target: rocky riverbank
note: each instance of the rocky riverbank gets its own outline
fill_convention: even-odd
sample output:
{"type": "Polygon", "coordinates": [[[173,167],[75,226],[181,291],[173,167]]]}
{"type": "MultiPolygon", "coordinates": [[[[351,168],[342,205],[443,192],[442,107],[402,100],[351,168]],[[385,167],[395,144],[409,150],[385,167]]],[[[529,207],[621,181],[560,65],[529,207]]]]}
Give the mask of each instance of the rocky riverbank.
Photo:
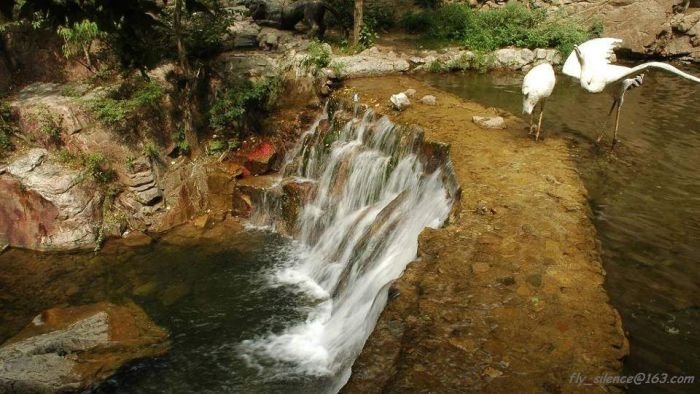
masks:
{"type": "MultiPolygon", "coordinates": [[[[407,77],[351,80],[347,93],[359,92],[363,100],[392,115],[395,121],[424,127],[426,139],[451,144],[450,155],[462,192],[461,209],[444,229],[424,231],[420,238],[419,257],[392,286],[389,303],[354,366],[352,377],[343,392],[481,391],[564,392],[585,391],[569,382],[574,372],[587,376],[619,373],[622,357],[629,351],[618,313],[611,306],[602,285],[604,278],[595,230],[590,222],[586,191],[570,159],[566,141],[551,137],[537,143],[527,137],[526,126],[519,118],[468,102],[407,77]],[[414,88],[416,102],[400,113],[387,108],[389,95],[414,88]],[[474,115],[502,116],[507,129],[484,129],[471,122],[474,115]],[[436,105],[423,104],[416,99],[425,95],[436,96],[436,105]]],[[[607,391],[610,387],[596,386],[584,390],[607,391]]]]}

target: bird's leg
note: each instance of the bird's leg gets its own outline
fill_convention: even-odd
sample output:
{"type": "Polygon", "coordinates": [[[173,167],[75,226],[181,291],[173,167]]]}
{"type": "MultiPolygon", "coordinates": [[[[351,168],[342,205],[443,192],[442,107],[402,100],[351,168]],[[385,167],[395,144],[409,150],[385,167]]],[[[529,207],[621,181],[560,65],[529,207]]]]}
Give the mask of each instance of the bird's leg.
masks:
{"type": "Polygon", "coordinates": [[[542,100],[540,110],[539,118],[536,136],[536,141],[538,141],[541,129],[543,115],[545,104],[545,100],[542,100]]]}
{"type": "Polygon", "coordinates": [[[615,125],[612,143],[611,146],[611,151],[613,150],[618,140],[617,139],[617,134],[619,126],[619,122],[621,110],[624,98],[624,94],[619,98],[619,103],[617,109],[615,125]]]}
{"type": "Polygon", "coordinates": [[[534,124],[533,126],[534,120],[534,108],[533,110],[530,114],[530,120],[529,131],[528,135],[534,134],[533,133],[534,124]]]}
{"type": "Polygon", "coordinates": [[[597,138],[595,143],[600,143],[606,131],[609,118],[612,113],[618,105],[619,102],[617,98],[615,98],[612,104],[607,117],[606,118],[601,132],[597,138]]]}

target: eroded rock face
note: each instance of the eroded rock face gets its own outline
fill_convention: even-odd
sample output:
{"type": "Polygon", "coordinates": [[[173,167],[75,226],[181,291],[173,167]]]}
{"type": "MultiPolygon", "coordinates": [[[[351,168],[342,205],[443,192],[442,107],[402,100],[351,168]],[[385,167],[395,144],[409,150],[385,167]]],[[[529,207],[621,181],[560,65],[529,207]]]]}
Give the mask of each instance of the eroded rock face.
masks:
{"type": "Polygon", "coordinates": [[[692,59],[700,61],[700,42],[697,38],[697,20],[693,23],[695,19],[694,14],[698,12],[698,8],[675,7],[679,0],[640,0],[632,1],[579,0],[563,2],[560,6],[551,1],[542,1],[540,5],[552,8],[560,8],[570,15],[578,15],[584,17],[597,16],[603,23],[605,28],[604,35],[623,39],[623,48],[639,54],[662,56],[687,56],[692,59]]]}
{"type": "Polygon", "coordinates": [[[81,248],[95,248],[97,233],[101,219],[102,194],[95,191],[90,182],[83,179],[80,172],[66,167],[52,160],[45,149],[35,148],[8,165],[5,174],[0,175],[0,241],[13,246],[41,250],[59,250],[81,248]]]}
{"type": "Polygon", "coordinates": [[[167,333],[151,321],[142,309],[132,303],[120,306],[109,303],[98,303],[76,307],[50,309],[37,316],[18,334],[0,347],[0,391],[8,393],[21,393],[78,391],[90,388],[112,374],[121,366],[130,360],[161,355],[167,352],[167,333]]]}

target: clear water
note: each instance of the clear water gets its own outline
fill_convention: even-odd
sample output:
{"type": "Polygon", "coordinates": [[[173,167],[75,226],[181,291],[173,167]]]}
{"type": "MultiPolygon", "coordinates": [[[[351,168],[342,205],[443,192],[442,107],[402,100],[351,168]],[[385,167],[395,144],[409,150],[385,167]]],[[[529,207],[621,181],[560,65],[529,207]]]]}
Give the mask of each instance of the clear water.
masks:
{"type": "MultiPolygon", "coordinates": [[[[613,303],[621,313],[630,342],[631,354],[624,364],[627,373],[645,372],[696,375],[696,390],[700,375],[700,282],[700,86],[659,72],[648,75],[642,88],[629,92],[625,98],[619,133],[621,141],[613,155],[608,153],[610,135],[601,149],[596,149],[593,143],[613,100],[608,96],[587,94],[574,82],[560,75],[554,93],[547,103],[543,126],[544,137],[569,138],[581,173],[590,195],[596,225],[602,245],[604,267],[607,273],[606,287],[613,303]]],[[[517,114],[521,113],[521,75],[513,74],[475,74],[428,75],[424,78],[434,86],[465,98],[517,114]]],[[[653,388],[674,391],[690,390],[690,387],[665,386],[653,388]]],[[[629,391],[650,390],[650,386],[631,387],[629,391]]],[[[700,69],[691,67],[686,70],[698,76],[700,69]]]]}
{"type": "Polygon", "coordinates": [[[96,389],[94,393],[141,393],[303,392],[311,392],[324,385],[323,380],[290,374],[283,379],[275,379],[249,366],[239,349],[240,342],[265,333],[279,332],[289,325],[305,321],[305,307],[312,305],[311,301],[291,287],[275,286],[273,273],[287,263],[297,246],[290,240],[270,232],[244,231],[225,235],[223,239],[199,241],[195,244],[165,240],[146,247],[132,248],[110,245],[99,254],[40,254],[12,249],[0,256],[0,309],[1,341],[12,335],[36,314],[49,307],[65,304],[78,305],[107,300],[117,303],[132,299],[157,323],[170,332],[171,351],[163,357],[130,363],[96,389]],[[25,278],[28,271],[42,276],[38,279],[25,278]],[[24,270],[24,278],[18,276],[24,270]]]}

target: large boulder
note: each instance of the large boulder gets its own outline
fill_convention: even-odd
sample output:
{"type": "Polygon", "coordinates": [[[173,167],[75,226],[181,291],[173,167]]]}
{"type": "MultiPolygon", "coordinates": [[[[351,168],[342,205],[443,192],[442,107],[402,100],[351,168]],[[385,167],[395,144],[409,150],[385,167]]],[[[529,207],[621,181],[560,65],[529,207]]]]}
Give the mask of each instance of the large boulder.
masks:
{"type": "Polygon", "coordinates": [[[38,250],[67,250],[81,248],[95,248],[98,230],[102,219],[101,208],[103,197],[90,181],[85,178],[80,171],[67,167],[51,159],[45,149],[34,148],[8,165],[4,174],[0,174],[0,242],[13,246],[38,250]]]}
{"type": "Polygon", "coordinates": [[[0,391],[4,393],[36,393],[78,391],[89,389],[112,374],[120,367],[131,360],[162,355],[167,352],[167,333],[151,321],[142,309],[132,303],[119,306],[108,302],[74,307],[49,309],[37,316],[18,334],[0,347],[0,391]]]}
{"type": "Polygon", "coordinates": [[[375,47],[372,47],[356,55],[342,56],[334,58],[334,63],[344,65],[342,75],[349,78],[360,77],[375,76],[400,73],[408,71],[411,68],[409,62],[392,51],[382,51],[375,47]]]}

